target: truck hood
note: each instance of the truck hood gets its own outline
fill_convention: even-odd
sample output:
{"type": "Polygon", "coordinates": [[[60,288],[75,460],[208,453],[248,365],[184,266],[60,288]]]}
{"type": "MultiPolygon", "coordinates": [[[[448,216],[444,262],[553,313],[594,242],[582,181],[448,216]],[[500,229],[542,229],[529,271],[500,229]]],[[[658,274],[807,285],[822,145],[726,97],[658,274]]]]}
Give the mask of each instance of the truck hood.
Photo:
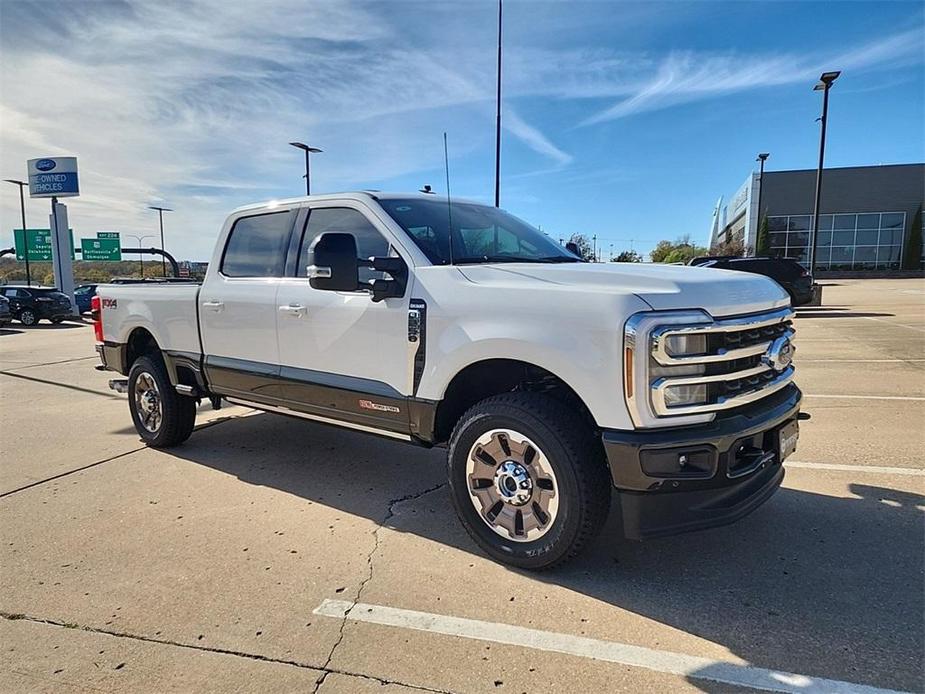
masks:
{"type": "Polygon", "coordinates": [[[471,282],[482,285],[494,285],[500,288],[570,289],[576,292],[597,292],[619,294],[634,294],[657,310],[702,308],[715,317],[757,312],[789,305],[789,296],[775,281],[763,276],[744,272],[698,267],[652,264],[614,263],[570,263],[556,264],[510,263],[505,264],[463,265],[456,267],[471,282]]]}

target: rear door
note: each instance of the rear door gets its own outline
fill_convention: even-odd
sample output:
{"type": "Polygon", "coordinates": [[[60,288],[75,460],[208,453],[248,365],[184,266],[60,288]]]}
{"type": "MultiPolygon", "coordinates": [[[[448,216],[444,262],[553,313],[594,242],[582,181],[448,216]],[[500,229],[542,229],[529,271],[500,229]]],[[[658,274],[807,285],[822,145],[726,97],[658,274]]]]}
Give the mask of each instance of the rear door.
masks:
{"type": "Polygon", "coordinates": [[[276,322],[276,294],[285,269],[287,252],[299,208],[250,212],[235,219],[227,236],[216,273],[211,271],[199,294],[198,305],[206,374],[213,389],[217,392],[263,402],[272,402],[277,391],[276,381],[279,371],[279,356],[276,322]]]}

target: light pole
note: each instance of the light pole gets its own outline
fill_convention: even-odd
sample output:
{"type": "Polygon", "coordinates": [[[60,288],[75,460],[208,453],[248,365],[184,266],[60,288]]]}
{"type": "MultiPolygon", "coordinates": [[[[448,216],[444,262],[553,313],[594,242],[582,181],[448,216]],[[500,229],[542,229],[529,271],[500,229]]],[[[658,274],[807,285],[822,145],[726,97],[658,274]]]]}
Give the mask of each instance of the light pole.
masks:
{"type": "Polygon", "coordinates": [[[26,281],[27,286],[31,286],[31,276],[29,260],[28,237],[28,232],[26,227],[26,223],[24,199],[24,189],[28,184],[19,180],[11,179],[3,179],[9,183],[14,184],[19,186],[19,190],[21,206],[21,216],[23,232],[23,252],[25,261],[26,281]]]}
{"type": "Polygon", "coordinates": [[[502,74],[502,0],[498,1],[498,34],[497,57],[496,129],[495,176],[495,207],[500,207],[500,164],[501,142],[501,98],[502,88],[501,84],[502,74]]]}
{"type": "Polygon", "coordinates": [[[312,147],[300,142],[289,142],[290,145],[304,151],[305,155],[305,173],[304,177],[306,181],[306,195],[310,195],[310,153],[320,153],[324,150],[318,148],[312,147]]]}
{"type": "Polygon", "coordinates": [[[770,153],[759,153],[757,156],[757,161],[759,161],[759,178],[758,185],[757,216],[756,239],[755,249],[757,254],[757,236],[760,232],[761,226],[761,207],[763,188],[763,177],[765,162],[769,157],[770,153]]]}
{"type": "MultiPolygon", "coordinates": [[[[138,244],[139,249],[142,248],[142,240],[145,238],[157,238],[153,235],[144,235],[140,236],[129,234],[125,234],[125,236],[136,239],[138,244]]],[[[139,253],[139,260],[140,264],[141,278],[144,279],[143,253],[139,253]]]]}
{"type": "Polygon", "coordinates": [[[821,124],[819,158],[816,179],[812,237],[809,262],[809,271],[812,276],[815,272],[815,265],[817,254],[817,247],[819,224],[819,216],[821,196],[824,159],[829,91],[833,82],[840,76],[840,71],[831,71],[822,74],[818,83],[813,87],[814,91],[823,91],[823,105],[822,114],[820,118],[821,124]]]}
{"type": "MultiPolygon", "coordinates": [[[[155,206],[150,206],[147,208],[158,211],[159,217],[160,236],[161,244],[161,250],[165,251],[164,237],[163,216],[163,212],[169,212],[173,211],[172,209],[155,206]]],[[[162,255],[162,276],[166,278],[166,259],[162,255]]]]}

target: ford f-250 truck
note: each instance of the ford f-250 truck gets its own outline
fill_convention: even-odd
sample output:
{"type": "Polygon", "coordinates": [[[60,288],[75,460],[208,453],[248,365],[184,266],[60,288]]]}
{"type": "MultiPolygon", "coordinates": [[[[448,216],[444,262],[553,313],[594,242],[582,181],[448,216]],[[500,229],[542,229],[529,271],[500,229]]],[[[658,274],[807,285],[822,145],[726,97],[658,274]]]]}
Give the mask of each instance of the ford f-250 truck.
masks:
{"type": "Polygon", "coordinates": [[[111,384],[128,392],[131,415],[142,439],[154,448],[177,445],[191,435],[199,399],[221,400],[448,450],[449,487],[458,517],[476,542],[495,559],[524,568],[548,568],[573,556],[596,534],[614,504],[627,536],[640,539],[727,524],[749,513],[773,494],[784,476],[782,462],[796,447],[801,394],[794,382],[792,314],[787,294],[775,282],[758,275],[694,267],[584,262],[539,231],[498,208],[435,196],[365,192],[297,198],[239,208],[226,219],[203,284],[99,286],[96,334],[103,366],[127,376],[111,384]]]}

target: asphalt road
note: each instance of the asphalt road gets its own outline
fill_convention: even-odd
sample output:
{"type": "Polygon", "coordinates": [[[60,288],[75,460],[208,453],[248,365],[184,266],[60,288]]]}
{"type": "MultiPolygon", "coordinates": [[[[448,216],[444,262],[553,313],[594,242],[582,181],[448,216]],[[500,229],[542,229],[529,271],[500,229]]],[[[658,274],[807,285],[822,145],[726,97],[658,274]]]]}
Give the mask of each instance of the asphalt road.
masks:
{"type": "Polygon", "coordinates": [[[810,414],[781,492],[747,519],[727,528],[645,543],[625,542],[612,522],[589,552],[564,568],[540,575],[515,571],[485,559],[456,522],[444,483],[444,453],[240,408],[202,409],[197,431],[186,445],[168,452],[146,449],[134,433],[124,397],[107,390],[108,373],[98,373],[88,326],[13,327],[0,333],[0,686],[3,692],[68,691],[454,692],[747,691],[760,687],[786,691],[923,691],[925,526],[925,282],[917,280],[840,280],[825,287],[825,307],[799,311],[796,364],[810,414]]]}

